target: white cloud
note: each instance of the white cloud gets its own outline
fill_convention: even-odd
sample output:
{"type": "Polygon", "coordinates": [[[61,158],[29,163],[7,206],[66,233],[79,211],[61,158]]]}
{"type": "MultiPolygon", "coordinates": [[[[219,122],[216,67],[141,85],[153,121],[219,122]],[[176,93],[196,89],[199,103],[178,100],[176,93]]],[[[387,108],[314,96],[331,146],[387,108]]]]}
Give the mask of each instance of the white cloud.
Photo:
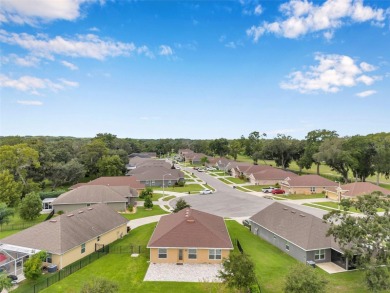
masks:
{"type": "Polygon", "coordinates": [[[235,49],[239,46],[243,46],[243,43],[240,41],[235,41],[237,42],[231,41],[229,43],[228,41],[225,45],[225,47],[233,49],[235,49]]]}
{"type": "Polygon", "coordinates": [[[54,82],[49,79],[43,79],[31,76],[23,76],[17,79],[13,79],[6,75],[0,73],[0,87],[7,88],[11,88],[15,89],[19,91],[27,92],[34,95],[40,95],[40,91],[44,90],[48,90],[52,92],[57,92],[61,90],[65,90],[68,87],[73,87],[78,86],[78,83],[62,79],[58,80],[61,82],[54,82]]]}
{"type": "Polygon", "coordinates": [[[42,106],[43,104],[44,103],[40,101],[30,100],[18,100],[17,103],[22,105],[31,106],[42,106]]]}
{"type": "Polygon", "coordinates": [[[162,45],[158,48],[160,48],[159,53],[159,55],[166,56],[168,56],[173,55],[173,51],[170,46],[164,45],[162,45]]]}
{"type": "Polygon", "coordinates": [[[96,27],[92,27],[88,29],[90,30],[88,31],[98,32],[101,30],[96,27]]]}
{"type": "Polygon", "coordinates": [[[57,80],[61,81],[62,84],[69,87],[78,87],[79,85],[79,83],[77,82],[71,81],[61,78],[57,80]]]}
{"type": "Polygon", "coordinates": [[[265,22],[258,26],[251,26],[246,32],[256,43],[260,37],[266,33],[276,34],[276,35],[294,39],[305,35],[312,32],[327,31],[324,35],[326,38],[333,37],[333,31],[347,23],[351,23],[355,22],[359,23],[368,21],[377,26],[383,26],[386,13],[383,9],[376,9],[369,6],[364,6],[363,0],[327,0],[320,6],[306,0],[292,0],[282,4],[279,9],[283,16],[283,19],[271,23],[265,22]]]}
{"type": "Polygon", "coordinates": [[[367,85],[373,84],[380,77],[370,76],[363,73],[371,70],[374,66],[364,62],[359,64],[349,56],[332,54],[334,55],[330,55],[316,54],[315,59],[318,63],[318,65],[309,67],[309,70],[305,71],[295,71],[288,75],[287,81],[280,83],[282,89],[296,90],[302,93],[311,93],[321,91],[331,93],[335,93],[344,87],[353,87],[360,83],[367,85]]]}
{"type": "Polygon", "coordinates": [[[63,65],[71,70],[78,70],[78,67],[72,63],[68,62],[69,61],[62,60],[61,63],[63,65]]]}
{"type": "Polygon", "coordinates": [[[7,56],[1,56],[0,59],[2,64],[11,63],[21,66],[26,67],[35,67],[40,63],[40,59],[38,57],[31,55],[29,55],[22,57],[15,54],[10,54],[7,56]]]}
{"type": "Polygon", "coordinates": [[[41,21],[44,22],[52,21],[58,19],[71,21],[80,17],[80,6],[85,3],[97,2],[97,0],[2,0],[0,8],[0,22],[11,22],[19,24],[27,24],[34,25],[41,21]]]}
{"type": "Polygon", "coordinates": [[[361,67],[363,71],[368,72],[373,71],[377,69],[378,68],[374,66],[365,62],[361,62],[360,64],[360,68],[361,67]]]}
{"type": "Polygon", "coordinates": [[[261,15],[263,11],[263,9],[261,5],[259,3],[254,9],[254,14],[257,15],[261,15]]]}
{"type": "Polygon", "coordinates": [[[364,91],[356,94],[356,96],[363,98],[373,95],[377,93],[377,91],[373,90],[366,90],[368,91],[364,91]]]}
{"type": "Polygon", "coordinates": [[[36,56],[40,56],[53,60],[55,55],[61,55],[75,57],[84,57],[102,60],[108,57],[124,56],[128,56],[135,53],[147,55],[144,50],[146,46],[139,47],[137,48],[134,43],[117,42],[110,40],[104,40],[93,34],[78,35],[73,39],[57,36],[53,38],[40,34],[35,36],[24,33],[9,33],[4,30],[0,30],[0,42],[12,45],[17,45],[29,51],[36,56]],[[144,48],[140,51],[138,51],[139,48],[144,48]]]}

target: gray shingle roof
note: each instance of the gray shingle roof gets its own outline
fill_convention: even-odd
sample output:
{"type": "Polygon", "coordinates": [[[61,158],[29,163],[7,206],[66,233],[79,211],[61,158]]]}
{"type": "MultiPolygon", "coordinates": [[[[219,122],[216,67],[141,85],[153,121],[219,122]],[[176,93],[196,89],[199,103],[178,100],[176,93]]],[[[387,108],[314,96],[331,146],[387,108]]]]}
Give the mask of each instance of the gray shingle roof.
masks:
{"type": "Polygon", "coordinates": [[[217,216],[196,210],[187,208],[189,209],[184,209],[177,213],[161,217],[161,218],[148,244],[148,247],[176,247],[213,248],[217,248],[232,249],[233,247],[231,240],[224,221],[222,217],[217,216]]]}
{"type": "MultiPolygon", "coordinates": [[[[343,196],[348,196],[353,197],[371,193],[377,191],[379,191],[386,195],[390,195],[390,190],[381,187],[369,182],[353,182],[355,183],[344,184],[346,185],[341,185],[342,193],[343,196]]],[[[337,191],[337,187],[331,187],[333,188],[328,188],[328,190],[333,192],[336,193],[337,191]]]]}
{"type": "Polygon", "coordinates": [[[275,202],[250,218],[250,220],[256,223],[275,234],[300,247],[306,250],[314,250],[326,248],[333,248],[340,251],[339,247],[332,237],[327,237],[326,235],[329,228],[329,224],[323,220],[312,215],[279,203],[275,202]]]}
{"type": "Polygon", "coordinates": [[[318,175],[304,175],[300,176],[290,177],[290,181],[287,181],[288,185],[292,187],[327,187],[334,186],[338,185],[335,182],[318,175]]]}
{"type": "Polygon", "coordinates": [[[51,253],[60,255],[96,237],[127,223],[129,221],[120,215],[105,204],[96,204],[87,208],[79,209],[70,213],[61,215],[10,236],[0,240],[0,243],[8,244],[31,248],[40,250],[44,250],[51,253]]]}
{"type": "Polygon", "coordinates": [[[175,169],[166,169],[165,167],[159,166],[156,166],[152,167],[140,167],[130,171],[128,174],[131,175],[135,175],[137,179],[142,180],[140,181],[149,180],[163,180],[163,178],[166,180],[179,180],[180,178],[184,178],[184,174],[182,171],[175,169]],[[170,175],[163,176],[166,174],[172,174],[170,175]]]}

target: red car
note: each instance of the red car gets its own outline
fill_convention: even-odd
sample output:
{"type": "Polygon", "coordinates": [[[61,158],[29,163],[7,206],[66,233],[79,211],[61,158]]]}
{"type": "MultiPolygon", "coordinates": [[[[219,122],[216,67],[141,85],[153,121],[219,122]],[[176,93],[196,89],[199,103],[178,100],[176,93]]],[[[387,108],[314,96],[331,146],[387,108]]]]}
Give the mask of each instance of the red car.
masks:
{"type": "Polygon", "coordinates": [[[285,194],[285,190],[279,189],[273,189],[272,192],[272,194],[285,194]]]}

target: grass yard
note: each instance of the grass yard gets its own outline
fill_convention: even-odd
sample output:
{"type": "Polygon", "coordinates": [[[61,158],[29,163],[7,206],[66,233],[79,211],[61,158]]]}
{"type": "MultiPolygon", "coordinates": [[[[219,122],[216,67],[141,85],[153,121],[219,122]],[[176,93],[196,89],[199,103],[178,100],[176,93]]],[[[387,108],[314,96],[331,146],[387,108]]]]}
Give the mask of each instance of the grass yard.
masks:
{"type": "Polygon", "coordinates": [[[185,181],[188,182],[196,182],[196,179],[192,178],[186,178],[185,181]]]}
{"type": "MultiPolygon", "coordinates": [[[[154,201],[156,201],[160,198],[163,197],[163,194],[155,193],[154,193],[152,197],[153,202],[154,201]]],[[[138,198],[137,201],[143,201],[146,199],[138,198]]]]}
{"type": "Polygon", "coordinates": [[[153,210],[145,210],[145,208],[143,207],[139,207],[137,208],[137,212],[133,214],[129,214],[121,213],[122,216],[129,220],[132,220],[146,217],[158,215],[163,214],[167,214],[167,212],[162,209],[158,206],[154,205],[152,209],[153,210]]]}
{"type": "Polygon", "coordinates": [[[236,186],[236,189],[244,192],[250,192],[250,191],[243,188],[239,186],[236,186]]]}
{"type": "MultiPolygon", "coordinates": [[[[197,184],[189,184],[182,187],[167,187],[166,186],[165,191],[169,191],[185,193],[192,192],[198,192],[204,189],[201,185],[197,184]]],[[[162,187],[155,187],[152,189],[157,190],[162,190],[162,187]]]]}
{"type": "Polygon", "coordinates": [[[9,230],[7,231],[1,231],[0,234],[0,239],[4,238],[17,233],[18,232],[23,231],[21,230],[9,230]]]}
{"type": "Polygon", "coordinates": [[[309,194],[311,195],[305,194],[289,194],[287,195],[279,194],[276,196],[281,197],[287,199],[296,200],[305,199],[322,198],[326,198],[324,194],[320,193],[321,194],[309,194]]]}
{"type": "Polygon", "coordinates": [[[9,217],[9,223],[4,225],[4,226],[9,225],[14,225],[29,224],[32,222],[37,223],[43,222],[45,220],[48,215],[49,214],[42,214],[36,219],[32,221],[24,220],[20,218],[18,210],[16,210],[13,216],[9,217]]]}
{"type": "Polygon", "coordinates": [[[219,180],[226,184],[234,184],[228,181],[223,178],[218,178],[218,180],[219,180]]]}
{"type": "Polygon", "coordinates": [[[174,198],[176,198],[176,196],[167,196],[167,197],[162,200],[164,201],[168,201],[174,198]]]}
{"type": "Polygon", "coordinates": [[[230,177],[226,177],[228,178],[224,178],[236,184],[241,184],[248,183],[248,181],[240,179],[241,178],[230,177]]]}
{"type": "MultiPolygon", "coordinates": [[[[323,206],[332,208],[337,209],[339,209],[339,204],[336,202],[319,202],[315,204],[317,204],[323,206]]],[[[356,208],[352,208],[348,210],[351,212],[360,213],[360,211],[355,209],[356,208]]],[[[379,212],[383,212],[384,210],[380,208],[378,208],[377,211],[379,212]]]]}
{"type": "Polygon", "coordinates": [[[389,189],[390,191],[390,184],[386,184],[380,183],[379,185],[384,188],[387,189],[389,189]]]}
{"type": "Polygon", "coordinates": [[[305,206],[313,207],[314,208],[321,209],[327,211],[332,211],[333,209],[325,207],[326,206],[321,206],[313,204],[307,203],[302,204],[305,206]]]}

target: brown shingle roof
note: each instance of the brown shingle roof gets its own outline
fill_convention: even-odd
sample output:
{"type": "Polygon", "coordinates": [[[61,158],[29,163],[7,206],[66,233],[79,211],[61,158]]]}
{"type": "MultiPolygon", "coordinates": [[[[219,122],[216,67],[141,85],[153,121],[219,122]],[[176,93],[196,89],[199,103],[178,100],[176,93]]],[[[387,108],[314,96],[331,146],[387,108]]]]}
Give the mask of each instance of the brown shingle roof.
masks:
{"type": "Polygon", "coordinates": [[[94,238],[120,226],[125,224],[129,221],[120,215],[105,204],[97,204],[87,208],[79,209],[70,213],[55,217],[48,221],[36,225],[32,227],[0,240],[0,243],[8,244],[42,250],[55,254],[62,254],[69,250],[74,248],[94,238]],[[68,216],[72,214],[74,216],[68,216]]]}
{"type": "Polygon", "coordinates": [[[287,178],[292,178],[298,176],[295,173],[288,171],[271,167],[269,167],[257,172],[253,173],[252,174],[255,179],[260,180],[283,180],[287,178]]]}
{"type": "Polygon", "coordinates": [[[73,189],[78,187],[81,185],[96,185],[117,186],[128,186],[137,189],[144,189],[145,185],[140,183],[137,179],[136,177],[124,176],[113,176],[111,177],[100,177],[87,183],[83,184],[78,183],[78,184],[72,186],[68,189],[73,189]]]}
{"type": "Polygon", "coordinates": [[[148,247],[178,247],[211,248],[234,249],[224,221],[222,217],[217,216],[196,210],[187,208],[189,209],[184,209],[177,213],[161,217],[161,218],[148,244],[148,247]]]}
{"type": "MultiPolygon", "coordinates": [[[[369,194],[376,191],[379,191],[386,195],[390,195],[390,190],[381,187],[369,182],[353,182],[355,183],[344,184],[346,185],[341,185],[342,190],[343,190],[342,194],[343,196],[347,196],[354,197],[366,194],[369,194]]],[[[328,188],[328,190],[333,192],[337,192],[336,190],[337,186],[333,188],[328,188]]]]}
{"type": "Polygon", "coordinates": [[[290,181],[287,181],[288,185],[292,187],[329,187],[338,185],[335,182],[325,178],[318,175],[301,175],[303,176],[290,177],[290,181]]]}
{"type": "Polygon", "coordinates": [[[329,228],[329,224],[321,219],[309,214],[282,204],[275,202],[250,218],[254,222],[275,234],[276,234],[290,242],[306,250],[315,250],[325,248],[333,248],[340,251],[339,247],[332,237],[327,237],[326,235],[329,228]]]}

